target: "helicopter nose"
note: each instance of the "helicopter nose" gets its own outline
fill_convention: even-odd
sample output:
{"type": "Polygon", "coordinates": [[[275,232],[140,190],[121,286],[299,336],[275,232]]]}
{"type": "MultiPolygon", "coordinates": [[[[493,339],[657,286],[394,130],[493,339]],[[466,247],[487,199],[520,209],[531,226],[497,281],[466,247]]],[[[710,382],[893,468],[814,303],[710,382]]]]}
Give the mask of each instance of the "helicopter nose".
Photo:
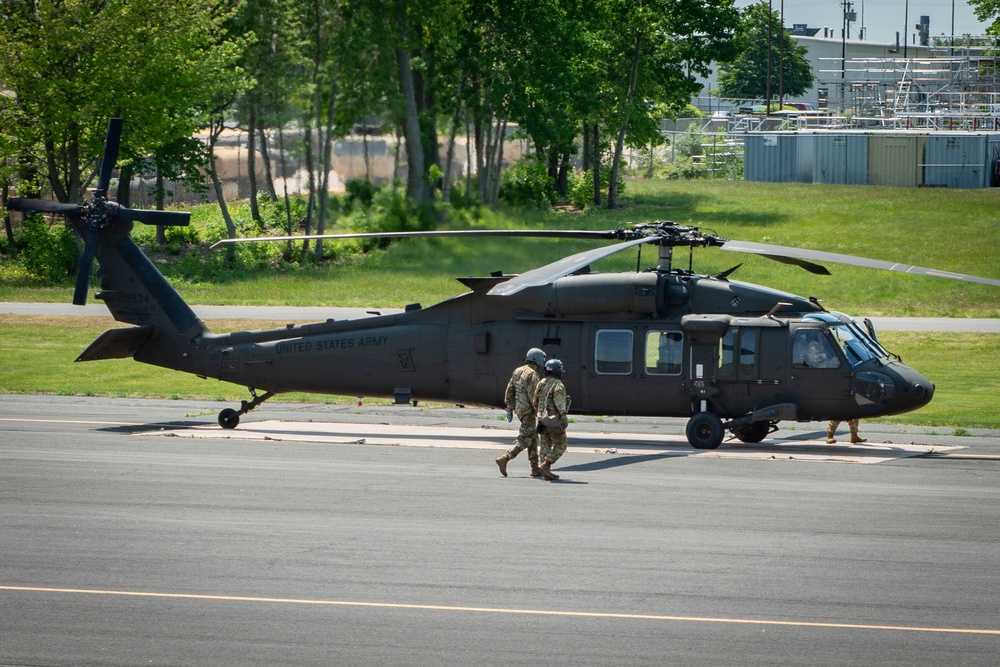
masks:
{"type": "Polygon", "coordinates": [[[889,415],[903,413],[918,409],[929,403],[933,396],[935,387],[930,381],[916,371],[895,361],[890,367],[860,373],[856,376],[855,397],[860,405],[868,405],[874,414],[889,415]]]}
{"type": "Polygon", "coordinates": [[[931,383],[929,387],[917,381],[913,386],[912,390],[914,398],[917,400],[925,400],[929,402],[933,396],[934,390],[934,385],[931,383]]]}
{"type": "Polygon", "coordinates": [[[897,364],[892,368],[899,375],[896,384],[896,401],[898,411],[903,412],[917,409],[926,405],[932,400],[935,388],[934,384],[916,370],[901,364],[897,364]]]}

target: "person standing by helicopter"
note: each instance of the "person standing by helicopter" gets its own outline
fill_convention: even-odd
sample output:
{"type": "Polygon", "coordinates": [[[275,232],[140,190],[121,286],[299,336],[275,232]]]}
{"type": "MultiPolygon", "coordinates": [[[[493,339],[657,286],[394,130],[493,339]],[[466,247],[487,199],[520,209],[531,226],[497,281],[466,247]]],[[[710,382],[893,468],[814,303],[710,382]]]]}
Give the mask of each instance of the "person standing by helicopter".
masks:
{"type": "Polygon", "coordinates": [[[560,479],[550,468],[565,452],[567,448],[568,413],[570,406],[570,398],[567,394],[562,378],[565,367],[559,359],[551,359],[545,363],[544,370],[545,376],[537,385],[534,396],[534,403],[540,436],[540,470],[544,478],[550,481],[560,479]]]}
{"type": "Polygon", "coordinates": [[[516,413],[520,423],[519,432],[513,447],[495,460],[502,475],[507,478],[507,463],[527,448],[532,477],[543,476],[539,463],[537,423],[532,399],[536,387],[541,378],[538,372],[546,362],[546,356],[543,350],[533,347],[527,352],[524,364],[513,371],[505,392],[506,418],[510,423],[516,413]]]}
{"type": "MultiPolygon", "coordinates": [[[[849,419],[848,422],[850,433],[850,442],[854,444],[867,442],[867,439],[860,436],[858,432],[859,424],[859,419],[849,419]]],[[[841,420],[829,420],[826,435],[826,444],[832,444],[836,443],[835,434],[837,428],[841,420]]]]}

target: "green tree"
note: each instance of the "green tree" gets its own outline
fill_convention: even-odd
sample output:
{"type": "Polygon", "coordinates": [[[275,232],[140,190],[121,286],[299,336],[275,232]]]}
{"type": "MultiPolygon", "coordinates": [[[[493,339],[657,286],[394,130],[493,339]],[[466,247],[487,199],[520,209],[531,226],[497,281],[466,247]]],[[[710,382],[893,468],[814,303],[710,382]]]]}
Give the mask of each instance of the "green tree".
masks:
{"type": "Polygon", "coordinates": [[[622,152],[625,145],[644,146],[659,140],[657,102],[671,109],[681,109],[700,88],[695,75],[707,76],[710,62],[727,62],[734,54],[733,32],[738,16],[731,0],[607,0],[610,20],[603,24],[602,39],[611,45],[604,80],[598,95],[601,104],[599,125],[608,129],[612,146],[611,172],[608,188],[608,208],[616,208],[618,184],[622,152]]]}
{"type": "Polygon", "coordinates": [[[969,5],[973,7],[977,19],[984,22],[992,20],[992,24],[988,27],[988,33],[993,35],[1000,34],[1000,0],[968,0],[969,5]]]}
{"type": "Polygon", "coordinates": [[[744,9],[736,36],[739,54],[732,63],[721,65],[719,72],[719,94],[725,97],[744,98],[767,98],[769,92],[772,97],[780,95],[794,97],[802,94],[813,85],[814,78],[811,67],[806,57],[807,48],[799,43],[782,27],[779,14],[770,11],[766,3],[761,2],[744,9]]]}
{"type": "Polygon", "coordinates": [[[189,137],[205,123],[205,111],[222,92],[237,87],[242,77],[235,66],[243,46],[242,40],[227,35],[225,25],[237,3],[208,0],[17,0],[6,3],[0,17],[0,86],[14,93],[14,103],[0,107],[1,121],[15,138],[13,150],[34,153],[55,196],[62,202],[79,201],[97,169],[108,118],[116,115],[126,120],[121,152],[126,170],[122,180],[128,184],[129,159],[153,153],[183,137],[189,137]]]}

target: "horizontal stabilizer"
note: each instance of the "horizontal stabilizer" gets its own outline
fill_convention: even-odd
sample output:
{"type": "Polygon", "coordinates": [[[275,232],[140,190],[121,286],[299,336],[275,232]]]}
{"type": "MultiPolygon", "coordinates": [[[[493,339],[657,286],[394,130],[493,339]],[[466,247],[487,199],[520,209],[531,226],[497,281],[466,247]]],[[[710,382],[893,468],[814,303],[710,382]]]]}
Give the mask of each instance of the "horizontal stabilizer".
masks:
{"type": "Polygon", "coordinates": [[[152,335],[154,327],[150,326],[133,327],[107,330],[103,333],[86,348],[75,361],[88,361],[132,357],[152,335]]]}

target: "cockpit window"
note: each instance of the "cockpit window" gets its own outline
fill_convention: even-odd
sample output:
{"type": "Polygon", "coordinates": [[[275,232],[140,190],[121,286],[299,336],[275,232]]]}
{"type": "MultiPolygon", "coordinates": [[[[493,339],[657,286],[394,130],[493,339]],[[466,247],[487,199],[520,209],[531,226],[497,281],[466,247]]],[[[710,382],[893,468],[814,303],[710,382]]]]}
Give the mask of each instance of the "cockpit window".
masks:
{"type": "Polygon", "coordinates": [[[866,345],[866,341],[859,336],[860,331],[856,331],[844,324],[840,324],[829,327],[834,338],[840,346],[849,362],[853,366],[876,356],[870,346],[866,345]]]}
{"type": "Polygon", "coordinates": [[[833,313],[823,312],[806,314],[803,319],[820,321],[826,324],[852,366],[873,358],[887,358],[889,354],[868,332],[863,329],[850,317],[841,313],[833,313]]]}
{"type": "Polygon", "coordinates": [[[834,351],[830,341],[821,329],[801,329],[796,331],[793,345],[792,366],[814,368],[838,368],[841,364],[840,360],[834,351]]]}

